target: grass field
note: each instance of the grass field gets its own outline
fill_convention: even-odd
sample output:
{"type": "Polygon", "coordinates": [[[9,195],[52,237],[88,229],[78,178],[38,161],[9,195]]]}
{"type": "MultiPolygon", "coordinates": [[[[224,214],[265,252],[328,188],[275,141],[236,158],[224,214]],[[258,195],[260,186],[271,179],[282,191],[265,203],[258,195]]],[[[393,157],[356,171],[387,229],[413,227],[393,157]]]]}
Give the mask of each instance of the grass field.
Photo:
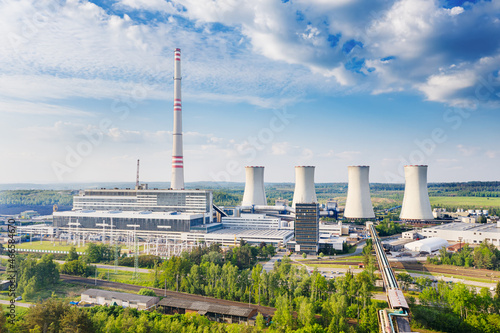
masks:
{"type": "Polygon", "coordinates": [[[497,198],[491,197],[492,198],[482,197],[435,197],[431,196],[430,201],[431,205],[460,206],[465,209],[471,209],[473,208],[478,209],[484,207],[491,207],[500,208],[500,198],[496,197],[497,198]]]}
{"type": "MultiPolygon", "coordinates": [[[[152,286],[153,282],[153,276],[149,273],[139,273],[139,278],[135,280],[133,278],[133,272],[127,271],[122,271],[118,270],[115,274],[114,269],[98,268],[98,276],[104,277],[105,280],[108,280],[108,272],[109,274],[109,281],[116,282],[132,284],[142,286],[152,286]]],[[[88,277],[91,278],[93,277],[88,277]]]]}
{"type": "MultiPolygon", "coordinates": [[[[44,250],[65,251],[69,251],[73,245],[71,244],[66,245],[66,242],[61,242],[61,244],[57,241],[55,242],[55,246],[49,241],[44,241],[41,244],[40,241],[34,241],[31,243],[27,242],[20,244],[16,244],[16,249],[29,249],[44,250]]],[[[87,245],[78,247],[77,244],[75,247],[77,252],[85,252],[87,249],[87,245]]],[[[144,245],[141,245],[139,249],[140,251],[144,251],[144,245]]],[[[122,246],[122,250],[126,248],[123,244],[122,246]]]]}
{"type": "MultiPolygon", "coordinates": [[[[31,243],[29,242],[28,242],[20,244],[16,244],[16,248],[21,249],[29,249],[44,250],[65,251],[69,251],[70,249],[73,245],[66,245],[64,241],[60,246],[58,242],[55,243],[55,245],[48,241],[43,241],[42,245],[39,241],[35,241],[31,243]]],[[[75,247],[77,252],[85,252],[87,248],[87,245],[83,246],[80,247],[76,246],[75,247]]]]}
{"type": "MultiPolygon", "coordinates": [[[[16,306],[16,316],[23,316],[28,310],[29,309],[24,307],[18,306],[16,306]]],[[[2,304],[0,304],[4,312],[7,313],[9,312],[8,305],[2,304]]]]}

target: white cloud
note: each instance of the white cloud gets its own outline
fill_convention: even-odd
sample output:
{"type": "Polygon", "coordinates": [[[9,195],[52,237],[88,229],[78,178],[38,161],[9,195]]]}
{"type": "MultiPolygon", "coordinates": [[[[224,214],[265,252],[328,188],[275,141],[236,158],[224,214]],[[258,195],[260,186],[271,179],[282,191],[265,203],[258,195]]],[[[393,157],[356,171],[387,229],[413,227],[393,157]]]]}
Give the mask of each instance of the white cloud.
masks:
{"type": "Polygon", "coordinates": [[[461,154],[464,156],[468,157],[476,155],[477,153],[480,149],[479,147],[472,147],[459,144],[457,147],[461,154]]]}
{"type": "Polygon", "coordinates": [[[273,143],[271,147],[271,153],[274,155],[285,155],[290,152],[291,147],[289,143],[287,142],[281,142],[277,143],[273,143]]]}
{"type": "Polygon", "coordinates": [[[342,160],[349,161],[351,161],[361,154],[361,152],[359,151],[345,151],[338,153],[334,156],[336,156],[342,160]]]}
{"type": "Polygon", "coordinates": [[[459,104],[460,101],[456,101],[452,99],[455,93],[460,90],[474,86],[477,81],[474,71],[469,70],[451,74],[441,74],[430,76],[425,84],[418,85],[418,89],[425,93],[428,99],[432,101],[447,102],[448,100],[452,104],[459,104]]]}
{"type": "Polygon", "coordinates": [[[461,14],[464,12],[464,8],[459,6],[455,6],[457,7],[454,7],[450,9],[449,10],[449,14],[453,16],[461,14]]]}
{"type": "Polygon", "coordinates": [[[10,99],[0,100],[0,113],[15,113],[27,115],[37,115],[41,116],[45,115],[60,116],[92,116],[92,113],[80,110],[70,107],[66,107],[61,105],[45,103],[35,103],[26,101],[22,101],[10,99]]]}
{"type": "Polygon", "coordinates": [[[497,151],[493,150],[489,150],[485,152],[485,154],[488,158],[493,159],[497,157],[498,156],[500,156],[500,151],[496,150],[497,151]]]}
{"type": "Polygon", "coordinates": [[[116,5],[117,7],[122,8],[128,8],[142,10],[152,11],[156,11],[170,13],[174,13],[177,11],[171,2],[169,2],[162,0],[119,0],[116,5]]]}

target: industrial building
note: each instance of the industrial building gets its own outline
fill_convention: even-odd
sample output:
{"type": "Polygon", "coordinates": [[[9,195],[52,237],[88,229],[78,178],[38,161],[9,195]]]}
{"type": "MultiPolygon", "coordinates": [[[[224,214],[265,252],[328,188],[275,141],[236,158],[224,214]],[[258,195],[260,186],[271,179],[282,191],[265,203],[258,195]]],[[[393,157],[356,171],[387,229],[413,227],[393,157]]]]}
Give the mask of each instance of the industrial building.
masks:
{"type": "Polygon", "coordinates": [[[158,212],[173,211],[185,213],[206,214],[212,216],[213,212],[212,201],[212,190],[149,190],[127,189],[101,189],[99,190],[85,190],[73,198],[73,210],[99,210],[122,211],[145,211],[158,212]]]}
{"type": "Polygon", "coordinates": [[[404,167],[405,177],[405,188],[403,202],[400,216],[401,220],[433,220],[434,216],[432,212],[428,194],[427,183],[427,170],[429,168],[425,165],[408,165],[404,167]]]}
{"type": "Polygon", "coordinates": [[[238,217],[232,216],[222,217],[222,224],[225,229],[271,229],[278,230],[282,229],[282,220],[278,217],[268,216],[265,214],[254,214],[246,213],[241,215],[238,217]]]}
{"type": "Polygon", "coordinates": [[[498,247],[500,246],[500,223],[475,224],[467,223],[457,223],[453,222],[432,227],[422,229],[421,233],[425,238],[436,237],[442,238],[450,242],[454,242],[467,243],[472,245],[476,245],[487,242],[498,247]]]}
{"type": "Polygon", "coordinates": [[[165,314],[177,314],[196,313],[204,316],[212,321],[228,323],[248,323],[253,324],[258,313],[257,309],[248,305],[241,306],[235,305],[230,305],[216,304],[211,302],[195,301],[169,296],[162,299],[158,304],[158,308],[165,314]]]}
{"type": "Polygon", "coordinates": [[[110,306],[114,305],[133,308],[140,310],[148,310],[156,307],[157,303],[159,302],[159,298],[157,297],[140,295],[127,293],[110,291],[97,289],[89,289],[81,294],[81,301],[85,303],[97,305],[105,305],[110,306]]]}
{"type": "Polygon", "coordinates": [[[445,239],[437,237],[428,238],[408,243],[404,245],[404,248],[411,251],[424,252],[431,253],[437,251],[443,247],[448,247],[449,243],[445,239]]]}
{"type": "Polygon", "coordinates": [[[344,213],[344,217],[350,219],[371,219],[375,218],[370,195],[369,178],[369,166],[348,166],[348,189],[346,203],[344,213]]]}
{"type": "Polygon", "coordinates": [[[80,227],[88,230],[93,229],[98,232],[102,230],[112,232],[112,230],[139,230],[142,232],[158,233],[167,232],[190,232],[194,227],[202,225],[209,220],[208,214],[195,214],[181,213],[173,211],[169,212],[133,211],[104,211],[83,210],[79,211],[67,211],[54,213],[54,226],[63,230],[73,230],[80,227]]]}
{"type": "Polygon", "coordinates": [[[295,229],[295,251],[298,252],[312,253],[316,254],[320,248],[318,247],[319,241],[319,207],[317,203],[295,203],[295,212],[296,216],[294,225],[295,229]]]}
{"type": "Polygon", "coordinates": [[[223,245],[238,245],[241,239],[251,244],[257,245],[263,242],[267,244],[272,244],[276,247],[286,245],[294,236],[293,230],[282,230],[260,229],[220,229],[206,234],[188,233],[182,234],[183,239],[190,242],[202,240],[207,243],[219,243],[223,245]]]}
{"type": "MultiPolygon", "coordinates": [[[[172,242],[195,243],[200,241],[221,243],[226,245],[235,244],[242,240],[252,243],[264,242],[284,246],[295,237],[295,248],[300,252],[316,253],[320,243],[340,247],[343,241],[334,238],[349,233],[349,229],[339,225],[325,224],[319,225],[320,216],[338,218],[338,209],[336,201],[329,200],[325,206],[318,204],[314,180],[315,166],[295,166],[295,187],[291,206],[284,200],[276,200],[275,205],[268,205],[266,197],[263,166],[245,166],[246,183],[241,205],[230,209],[214,206],[212,190],[185,190],[184,172],[182,121],[181,70],[181,49],[174,49],[173,139],[171,171],[171,184],[169,189],[148,189],[147,184],[139,184],[139,160],[137,167],[136,189],[92,189],[81,191],[73,200],[73,211],[53,212],[53,225],[60,238],[74,240],[99,240],[113,242],[126,240],[137,248],[137,242],[147,242],[147,249],[155,248],[155,253],[159,253],[160,245],[167,249],[172,242]]],[[[401,218],[409,221],[432,219],[427,189],[427,166],[405,166],[406,186],[401,218]]],[[[350,219],[371,219],[375,217],[370,197],[369,176],[369,166],[348,166],[349,179],[348,192],[344,217],[350,219]]]]}

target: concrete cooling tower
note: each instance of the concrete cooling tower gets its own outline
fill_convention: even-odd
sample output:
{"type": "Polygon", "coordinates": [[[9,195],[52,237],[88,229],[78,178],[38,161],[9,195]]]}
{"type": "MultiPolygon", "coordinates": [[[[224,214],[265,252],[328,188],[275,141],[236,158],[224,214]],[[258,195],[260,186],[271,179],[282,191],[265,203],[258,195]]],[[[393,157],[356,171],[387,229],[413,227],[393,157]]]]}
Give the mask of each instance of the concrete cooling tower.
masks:
{"type": "Polygon", "coordinates": [[[293,199],[292,207],[295,208],[295,204],[300,203],[313,203],[317,202],[316,192],[315,191],[314,174],[315,166],[295,166],[295,187],[293,199]]]}
{"type": "Polygon", "coordinates": [[[427,165],[410,165],[404,167],[405,175],[405,189],[403,202],[400,217],[403,220],[433,220],[434,218],[432,212],[428,194],[427,183],[427,165]]]}
{"type": "Polygon", "coordinates": [[[357,219],[367,219],[375,217],[371,200],[369,182],[369,166],[348,166],[348,190],[346,204],[344,214],[344,218],[357,219]]]}
{"type": "Polygon", "coordinates": [[[241,206],[262,205],[267,205],[264,183],[264,167],[260,166],[245,166],[246,180],[244,194],[241,206]]]}

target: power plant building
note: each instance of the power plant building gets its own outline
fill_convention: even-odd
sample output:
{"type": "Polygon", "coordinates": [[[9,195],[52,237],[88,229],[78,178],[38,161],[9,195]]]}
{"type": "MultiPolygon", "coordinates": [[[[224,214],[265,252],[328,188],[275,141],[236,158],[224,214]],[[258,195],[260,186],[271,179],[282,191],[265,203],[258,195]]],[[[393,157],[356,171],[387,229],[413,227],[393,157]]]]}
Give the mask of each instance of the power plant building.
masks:
{"type": "Polygon", "coordinates": [[[281,229],[282,223],[281,218],[277,217],[270,216],[266,216],[266,214],[242,214],[238,217],[230,216],[226,217],[222,217],[222,224],[225,229],[272,229],[277,230],[281,229]]]}
{"type": "Polygon", "coordinates": [[[369,166],[348,166],[348,189],[344,217],[351,219],[371,219],[375,217],[370,195],[369,178],[369,166]]]}
{"type": "Polygon", "coordinates": [[[295,212],[296,214],[294,226],[295,236],[295,251],[315,254],[318,252],[319,234],[319,205],[316,203],[296,203],[295,208],[295,212]]]}
{"type": "Polygon", "coordinates": [[[213,198],[211,190],[138,190],[116,189],[101,189],[99,190],[85,190],[73,198],[73,210],[79,210],[140,211],[163,212],[171,211],[186,213],[192,213],[207,214],[212,213],[213,205],[213,198]]]}
{"type": "Polygon", "coordinates": [[[403,220],[433,220],[434,218],[429,199],[427,185],[427,171],[428,167],[425,165],[408,165],[404,167],[405,175],[405,186],[404,197],[400,217],[403,220]]]}

